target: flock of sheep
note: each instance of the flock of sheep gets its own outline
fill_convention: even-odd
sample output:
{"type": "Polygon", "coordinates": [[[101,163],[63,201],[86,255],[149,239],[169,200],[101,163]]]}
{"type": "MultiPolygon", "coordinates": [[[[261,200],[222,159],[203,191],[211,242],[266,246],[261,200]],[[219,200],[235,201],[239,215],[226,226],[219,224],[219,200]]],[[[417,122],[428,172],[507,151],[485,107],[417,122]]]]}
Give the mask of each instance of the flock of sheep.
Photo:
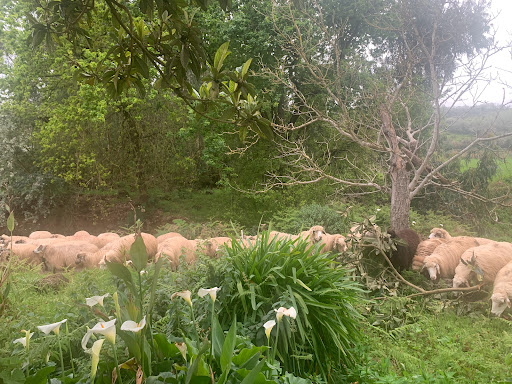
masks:
{"type": "MultiPolygon", "coordinates": [[[[512,243],[498,242],[483,238],[465,236],[453,237],[443,228],[434,228],[428,239],[420,242],[418,235],[413,230],[397,236],[405,241],[410,258],[404,261],[404,256],[398,255],[400,270],[412,264],[412,269],[427,272],[431,280],[442,278],[453,279],[453,287],[471,286],[481,281],[485,283],[494,283],[494,290],[492,296],[492,313],[498,316],[511,304],[508,296],[512,296],[512,243]]],[[[135,235],[120,236],[110,232],[94,236],[85,231],[80,231],[71,236],[65,236],[43,231],[35,231],[27,237],[21,236],[12,237],[5,235],[0,236],[0,261],[6,261],[12,253],[34,265],[42,265],[44,270],[55,272],[71,268],[88,268],[99,267],[106,262],[125,262],[129,258],[128,251],[135,240],[135,235]]],[[[170,232],[156,237],[147,233],[141,233],[149,259],[155,261],[162,257],[167,257],[172,267],[177,268],[182,256],[189,264],[194,262],[199,252],[214,259],[222,247],[231,245],[232,237],[219,237],[190,240],[175,232],[170,232]]],[[[324,251],[342,253],[346,251],[351,240],[351,236],[362,237],[353,228],[347,237],[337,234],[327,234],[322,226],[315,226],[297,235],[273,231],[269,233],[268,240],[301,238],[313,244],[321,244],[324,251]]],[[[242,236],[240,240],[245,245],[253,244],[259,239],[255,236],[242,236]]]]}
{"type": "MultiPolygon", "coordinates": [[[[90,268],[102,266],[107,262],[125,262],[129,257],[128,251],[135,240],[135,235],[129,235],[122,237],[115,233],[103,233],[96,236],[90,234],[86,231],[79,231],[70,237],[45,231],[32,232],[28,237],[0,235],[0,262],[5,261],[10,257],[11,253],[33,265],[41,265],[43,270],[54,272],[72,268],[90,268]]],[[[174,231],[156,237],[147,233],[141,233],[145,245],[149,260],[157,260],[164,255],[168,258],[172,267],[176,269],[182,256],[188,264],[194,263],[199,252],[214,259],[223,245],[230,246],[232,238],[228,237],[216,237],[208,239],[201,239],[189,240],[174,231]]],[[[341,252],[347,249],[342,235],[326,235],[321,226],[316,226],[307,231],[302,232],[298,236],[288,235],[294,239],[300,237],[307,239],[313,243],[324,242],[325,249],[341,252]]],[[[242,236],[241,242],[246,245],[255,243],[256,236],[242,236]]],[[[282,238],[285,234],[277,232],[270,232],[271,237],[282,238]]]]}
{"type": "Polygon", "coordinates": [[[466,236],[453,237],[445,230],[441,228],[433,228],[428,239],[420,242],[412,261],[412,270],[423,270],[427,272],[431,280],[436,280],[440,278],[453,279],[453,288],[467,287],[483,283],[489,283],[494,284],[492,296],[492,307],[491,312],[499,317],[506,308],[511,306],[509,296],[512,296],[512,244],[507,242],[497,242],[490,239],[466,236]]]}

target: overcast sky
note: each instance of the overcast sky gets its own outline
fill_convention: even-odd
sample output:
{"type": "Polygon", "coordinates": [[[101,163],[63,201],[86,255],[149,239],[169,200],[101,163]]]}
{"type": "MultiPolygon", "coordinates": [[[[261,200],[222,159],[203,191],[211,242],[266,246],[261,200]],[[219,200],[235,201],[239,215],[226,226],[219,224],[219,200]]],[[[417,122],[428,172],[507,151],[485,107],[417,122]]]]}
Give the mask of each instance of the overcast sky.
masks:
{"type": "MultiPolygon", "coordinates": [[[[485,91],[479,99],[482,101],[501,103],[504,89],[506,90],[506,101],[512,101],[512,58],[510,49],[501,52],[492,58],[490,63],[492,67],[490,74],[493,78],[497,78],[492,83],[485,91]],[[509,83],[511,88],[507,90],[501,82],[509,83]]],[[[512,0],[491,0],[491,11],[493,15],[499,14],[494,21],[493,24],[497,31],[497,38],[499,43],[503,45],[512,40],[512,0]]]]}

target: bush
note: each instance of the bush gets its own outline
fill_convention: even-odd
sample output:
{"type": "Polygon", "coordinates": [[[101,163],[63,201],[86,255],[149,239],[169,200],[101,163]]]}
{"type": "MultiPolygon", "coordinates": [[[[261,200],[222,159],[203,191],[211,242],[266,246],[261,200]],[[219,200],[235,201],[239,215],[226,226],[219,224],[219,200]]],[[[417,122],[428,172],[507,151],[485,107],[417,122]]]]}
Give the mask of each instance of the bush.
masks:
{"type": "Polygon", "coordinates": [[[259,346],[267,341],[261,324],[275,317],[274,309],[292,306],[297,309],[298,315],[295,323],[281,322],[281,331],[288,336],[279,338],[278,354],[286,370],[299,374],[321,372],[325,379],[330,376],[332,365],[352,366],[354,362],[352,348],[359,340],[358,322],[361,317],[354,308],[356,301],[360,300],[360,285],[348,277],[347,270],[335,263],[335,255],[325,254],[317,247],[312,247],[303,240],[268,240],[269,232],[263,232],[255,245],[246,247],[242,244],[233,241],[233,247],[227,249],[228,254],[218,273],[223,276],[224,284],[221,292],[224,309],[221,313],[222,324],[229,324],[234,316],[242,320],[252,334],[252,338],[259,346]]]}
{"type": "Polygon", "coordinates": [[[321,205],[315,204],[306,205],[299,209],[291,209],[280,213],[273,218],[273,223],[276,228],[282,231],[290,233],[298,233],[299,231],[307,229],[315,225],[322,225],[328,233],[346,233],[350,227],[350,222],[348,214],[350,207],[346,208],[344,212],[343,207],[339,211],[332,207],[327,205],[321,205]]]}

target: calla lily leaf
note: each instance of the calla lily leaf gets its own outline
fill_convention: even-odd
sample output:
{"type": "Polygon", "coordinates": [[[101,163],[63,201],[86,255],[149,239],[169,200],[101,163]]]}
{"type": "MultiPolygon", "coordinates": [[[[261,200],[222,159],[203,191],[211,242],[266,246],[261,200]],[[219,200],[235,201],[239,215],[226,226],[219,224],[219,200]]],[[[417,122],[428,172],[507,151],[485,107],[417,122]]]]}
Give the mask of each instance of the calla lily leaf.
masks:
{"type": "Polygon", "coordinates": [[[140,235],[137,235],[135,240],[130,249],[129,253],[134,267],[137,272],[140,272],[146,268],[148,259],[146,248],[143,239],[140,235]]]}
{"type": "Polygon", "coordinates": [[[119,263],[106,261],[106,265],[111,273],[125,282],[133,294],[137,297],[137,292],[135,286],[133,282],[132,275],[127,267],[119,263]]]}

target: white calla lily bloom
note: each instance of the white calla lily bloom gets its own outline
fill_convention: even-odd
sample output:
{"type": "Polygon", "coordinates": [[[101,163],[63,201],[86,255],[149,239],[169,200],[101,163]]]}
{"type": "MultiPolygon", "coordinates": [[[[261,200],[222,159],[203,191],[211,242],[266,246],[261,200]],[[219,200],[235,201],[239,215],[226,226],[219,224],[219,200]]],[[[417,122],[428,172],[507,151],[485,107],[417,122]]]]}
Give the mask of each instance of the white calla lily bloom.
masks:
{"type": "Polygon", "coordinates": [[[38,326],[36,327],[46,335],[53,331],[56,335],[59,335],[60,325],[66,322],[68,320],[66,319],[62,320],[62,321],[46,325],[38,326]]]}
{"type": "Polygon", "coordinates": [[[172,300],[177,296],[182,298],[192,307],[191,295],[191,291],[187,290],[183,291],[182,291],[174,293],[171,297],[171,301],[172,300]]]}
{"type": "Polygon", "coordinates": [[[280,307],[278,310],[274,309],[274,310],[276,313],[276,318],[278,322],[281,320],[285,313],[286,309],[285,307],[280,307]]]}
{"type": "Polygon", "coordinates": [[[88,329],[87,333],[84,336],[81,343],[82,347],[87,353],[91,353],[91,349],[87,348],[87,344],[93,333],[100,334],[104,335],[107,340],[115,346],[116,329],[115,325],[116,319],[114,319],[107,322],[98,322],[92,329],[88,329]]]}
{"type": "Polygon", "coordinates": [[[284,307],[280,307],[278,310],[274,309],[275,313],[276,311],[276,316],[278,323],[282,318],[283,316],[287,316],[292,318],[295,319],[297,315],[297,312],[294,307],[291,307],[288,309],[284,307]]]}
{"type": "Polygon", "coordinates": [[[287,311],[286,309],[285,315],[294,319],[296,319],[297,313],[296,309],[294,307],[290,307],[287,311]]]}
{"type": "Polygon", "coordinates": [[[104,306],[103,302],[104,298],[110,296],[109,293],[106,293],[106,294],[99,296],[93,296],[90,298],[86,298],[86,304],[91,307],[92,307],[97,304],[98,304],[103,307],[104,306]]]}
{"type": "Polygon", "coordinates": [[[145,327],[146,323],[146,317],[144,316],[141,321],[137,323],[137,322],[130,320],[126,321],[122,324],[120,329],[126,331],[128,331],[136,333],[143,329],[145,327]]]}
{"type": "Polygon", "coordinates": [[[91,377],[93,383],[96,375],[98,366],[100,353],[103,343],[106,339],[100,339],[96,341],[95,341],[91,349],[92,354],[91,369],[91,377]]]}
{"type": "Polygon", "coordinates": [[[270,339],[270,335],[273,328],[276,324],[276,321],[274,320],[269,320],[263,325],[265,329],[265,333],[268,339],[269,337],[270,339]]]}
{"type": "Polygon", "coordinates": [[[208,294],[209,294],[213,302],[215,302],[217,294],[217,292],[222,288],[218,287],[214,287],[209,289],[200,288],[198,292],[198,296],[202,298],[208,294]]]}
{"type": "Polygon", "coordinates": [[[21,332],[25,332],[26,336],[14,340],[13,342],[14,344],[19,343],[26,349],[29,342],[29,339],[33,336],[34,332],[30,333],[30,331],[26,331],[24,330],[21,332]]]}

